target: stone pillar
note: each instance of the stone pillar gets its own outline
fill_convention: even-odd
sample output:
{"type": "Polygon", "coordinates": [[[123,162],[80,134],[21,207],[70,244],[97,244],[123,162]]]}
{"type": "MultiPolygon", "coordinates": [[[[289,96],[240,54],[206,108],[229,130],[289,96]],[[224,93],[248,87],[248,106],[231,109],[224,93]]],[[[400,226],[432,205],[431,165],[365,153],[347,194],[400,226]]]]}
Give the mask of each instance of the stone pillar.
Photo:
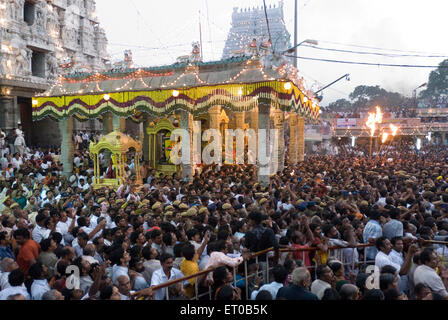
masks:
{"type": "Polygon", "coordinates": [[[6,97],[2,96],[4,97],[0,97],[0,127],[4,130],[10,130],[16,128],[17,126],[18,118],[17,120],[15,109],[14,111],[15,105],[15,99],[12,97],[6,97]]]}
{"type": "Polygon", "coordinates": [[[245,113],[244,111],[242,112],[236,112],[234,113],[235,129],[240,129],[244,130],[245,126],[245,113]]]}
{"type": "MultiPolygon", "coordinates": [[[[209,129],[215,129],[219,132],[222,132],[220,131],[221,117],[221,106],[217,105],[210,108],[208,112],[209,116],[209,129]]],[[[225,137],[225,130],[224,130],[222,138],[223,149],[224,151],[225,137]]],[[[208,141],[211,142],[212,140],[208,141]]]]}
{"type": "Polygon", "coordinates": [[[297,163],[298,155],[298,120],[296,114],[292,111],[289,118],[290,131],[289,136],[289,163],[291,164],[295,164],[297,163]]]}
{"type": "Polygon", "coordinates": [[[250,128],[255,130],[257,133],[258,127],[258,107],[256,107],[249,112],[249,116],[250,128]]]}
{"type": "Polygon", "coordinates": [[[124,133],[126,133],[127,126],[126,124],[126,120],[128,119],[124,118],[121,118],[120,116],[119,120],[120,130],[118,130],[124,133]]]}
{"type": "Polygon", "coordinates": [[[300,162],[304,161],[305,138],[305,118],[300,116],[301,115],[297,115],[297,147],[297,161],[300,162]]]}
{"type": "Polygon", "coordinates": [[[103,135],[105,135],[113,131],[113,124],[112,117],[113,115],[109,112],[103,114],[103,135]]]}
{"type": "MultiPolygon", "coordinates": [[[[258,152],[263,155],[270,155],[270,131],[269,133],[270,125],[270,105],[259,105],[258,110],[258,129],[266,129],[266,144],[260,145],[258,147],[258,152]]],[[[265,186],[269,185],[270,180],[270,176],[269,171],[270,163],[264,164],[260,164],[260,158],[259,153],[257,158],[258,168],[258,181],[261,185],[265,186]]]]}
{"type": "Polygon", "coordinates": [[[68,118],[61,120],[59,124],[62,139],[61,144],[61,162],[63,166],[63,173],[66,177],[70,177],[72,173],[73,169],[73,152],[74,152],[72,136],[73,130],[73,117],[68,117],[68,118]]]}
{"type": "Polygon", "coordinates": [[[283,171],[284,167],[285,151],[284,130],[284,112],[278,109],[274,111],[274,129],[277,129],[279,133],[278,137],[277,152],[277,159],[272,159],[277,161],[278,165],[277,171],[283,171]]]}
{"type": "Polygon", "coordinates": [[[143,136],[140,131],[141,131],[141,123],[138,123],[134,121],[130,118],[121,118],[120,121],[120,127],[122,132],[125,133],[130,136],[137,140],[142,140],[143,136]]]}
{"type": "Polygon", "coordinates": [[[256,135],[256,143],[257,141],[256,148],[256,155],[258,155],[258,134],[257,136],[258,128],[258,107],[256,107],[249,112],[248,111],[248,116],[249,128],[254,130],[256,135]]]}
{"type": "Polygon", "coordinates": [[[112,118],[113,130],[122,131],[121,128],[121,120],[120,122],[121,118],[120,117],[114,114],[112,114],[112,118]]]}
{"type": "Polygon", "coordinates": [[[215,129],[219,131],[220,129],[220,122],[221,110],[221,106],[213,106],[215,107],[211,107],[208,112],[210,121],[209,122],[209,129],[215,129]]]}
{"type": "Polygon", "coordinates": [[[180,124],[180,128],[188,131],[190,136],[190,142],[189,140],[190,145],[189,160],[190,163],[181,163],[182,173],[182,177],[188,179],[186,180],[192,181],[193,179],[194,170],[193,161],[193,123],[194,119],[192,114],[183,110],[180,111],[181,117],[180,124]]]}

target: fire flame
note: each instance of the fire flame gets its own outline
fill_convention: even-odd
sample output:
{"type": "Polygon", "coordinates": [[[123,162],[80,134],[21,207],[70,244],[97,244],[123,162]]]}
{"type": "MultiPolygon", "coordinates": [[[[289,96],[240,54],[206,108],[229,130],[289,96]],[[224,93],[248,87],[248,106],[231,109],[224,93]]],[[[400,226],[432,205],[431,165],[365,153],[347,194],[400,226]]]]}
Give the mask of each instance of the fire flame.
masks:
{"type": "Polygon", "coordinates": [[[392,136],[396,136],[397,132],[399,128],[396,126],[392,124],[390,124],[390,128],[392,131],[392,136]]]}
{"type": "Polygon", "coordinates": [[[370,128],[370,135],[373,136],[375,132],[376,128],[376,123],[381,123],[383,115],[379,106],[376,107],[376,112],[374,113],[369,113],[368,119],[366,122],[366,126],[370,128]]]}
{"type": "Polygon", "coordinates": [[[389,135],[388,133],[384,133],[382,134],[382,138],[381,142],[384,144],[386,141],[389,135]]]}
{"type": "Polygon", "coordinates": [[[376,106],[376,110],[375,121],[377,123],[381,123],[382,121],[383,115],[379,106],[376,106]]]}

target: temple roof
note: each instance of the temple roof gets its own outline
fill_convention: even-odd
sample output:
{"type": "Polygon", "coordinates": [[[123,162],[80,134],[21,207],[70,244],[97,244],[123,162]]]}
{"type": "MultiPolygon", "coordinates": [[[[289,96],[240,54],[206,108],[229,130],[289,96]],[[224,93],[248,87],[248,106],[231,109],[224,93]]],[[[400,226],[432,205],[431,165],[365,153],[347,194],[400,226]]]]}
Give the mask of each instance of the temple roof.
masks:
{"type": "Polygon", "coordinates": [[[234,58],[206,63],[200,62],[179,63],[161,67],[123,69],[100,73],[80,73],[63,77],[47,91],[33,98],[33,120],[38,120],[48,116],[58,119],[74,116],[79,120],[94,119],[106,112],[138,121],[142,119],[141,114],[146,113],[156,117],[163,117],[177,110],[183,110],[196,115],[205,112],[214,105],[220,105],[236,112],[249,111],[261,104],[268,105],[288,112],[293,111],[313,121],[319,121],[319,107],[312,97],[312,93],[304,89],[302,83],[296,78],[297,70],[289,65],[279,63],[279,61],[270,61],[265,57],[253,56],[234,58]]]}
{"type": "Polygon", "coordinates": [[[252,83],[269,80],[283,79],[287,81],[287,73],[284,68],[265,68],[258,59],[244,56],[224,60],[208,62],[178,63],[165,66],[141,68],[120,69],[99,73],[76,73],[62,78],[47,91],[39,96],[52,96],[94,94],[130,91],[141,91],[167,89],[183,88],[230,83],[252,83]]]}

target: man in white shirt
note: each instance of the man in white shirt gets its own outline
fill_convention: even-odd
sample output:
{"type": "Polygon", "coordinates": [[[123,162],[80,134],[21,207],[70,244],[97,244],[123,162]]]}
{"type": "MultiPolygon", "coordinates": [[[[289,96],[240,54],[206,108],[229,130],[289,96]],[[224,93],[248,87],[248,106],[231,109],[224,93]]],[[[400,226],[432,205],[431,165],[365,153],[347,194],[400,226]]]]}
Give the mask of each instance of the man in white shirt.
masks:
{"type": "Polygon", "coordinates": [[[392,245],[388,239],[384,237],[381,237],[376,240],[376,246],[378,250],[378,252],[375,258],[375,265],[379,270],[386,265],[389,265],[393,266],[398,272],[401,268],[402,267],[400,265],[392,261],[390,254],[392,249],[392,245]]]}
{"type": "Polygon", "coordinates": [[[420,254],[420,259],[423,264],[417,267],[414,273],[414,281],[415,285],[422,283],[426,285],[434,292],[446,298],[448,297],[448,272],[443,265],[439,265],[439,260],[437,255],[433,248],[425,248],[420,254]],[[436,268],[439,267],[440,275],[437,275],[436,268]]]}
{"type": "Polygon", "coordinates": [[[82,189],[82,191],[85,191],[89,189],[90,187],[90,186],[86,181],[84,178],[80,178],[79,181],[78,187],[82,189]]]}
{"type": "Polygon", "coordinates": [[[23,155],[25,152],[26,145],[25,140],[23,136],[24,135],[17,135],[15,140],[14,142],[14,146],[17,152],[21,154],[19,155],[23,155]]]}
{"type": "MultiPolygon", "coordinates": [[[[163,253],[160,258],[162,268],[159,269],[153,272],[151,280],[151,286],[155,286],[166,282],[172,280],[178,279],[184,276],[180,270],[173,268],[173,262],[174,262],[172,254],[163,253]]],[[[164,300],[166,296],[166,289],[164,288],[162,289],[156,290],[155,296],[154,300],[164,300]]],[[[189,284],[187,279],[184,284],[185,285],[189,284]]]]}
{"type": "Polygon", "coordinates": [[[83,250],[87,244],[89,240],[89,236],[85,232],[81,231],[77,233],[77,238],[75,238],[72,242],[72,246],[75,251],[76,257],[82,257],[83,253],[83,250]]]}
{"type": "Polygon", "coordinates": [[[3,272],[0,277],[0,289],[2,290],[7,288],[11,286],[8,280],[9,274],[13,271],[17,269],[19,269],[19,267],[16,261],[11,258],[5,258],[0,261],[3,272]]]}
{"type": "MultiPolygon", "coordinates": [[[[60,233],[63,237],[62,244],[65,245],[65,238],[67,234],[71,231],[70,228],[72,224],[73,219],[69,218],[66,211],[62,211],[60,214],[60,218],[56,226],[56,232],[60,233]]],[[[73,226],[73,228],[76,224],[76,219],[73,225],[73,226]]],[[[66,209],[69,210],[73,210],[71,209],[66,209]]]]}
{"type": "Polygon", "coordinates": [[[79,167],[81,163],[81,158],[77,155],[76,155],[73,161],[76,167],[79,167]]]}
{"type": "Polygon", "coordinates": [[[390,241],[386,237],[382,236],[376,240],[376,245],[378,252],[375,258],[375,268],[376,266],[380,272],[381,268],[387,265],[394,267],[399,273],[399,275],[406,275],[410,268],[412,262],[412,258],[415,253],[418,249],[418,246],[414,244],[410,246],[410,247],[402,265],[400,265],[394,262],[390,255],[392,249],[392,245],[390,241]]]}
{"type": "Polygon", "coordinates": [[[84,142],[87,146],[89,141],[89,136],[87,132],[86,132],[82,134],[83,144],[84,142]]]}
{"type": "Polygon", "coordinates": [[[18,155],[20,154],[16,154],[11,160],[11,162],[14,168],[19,169],[20,169],[20,166],[24,164],[23,163],[22,158],[18,155]]]}
{"type": "Polygon", "coordinates": [[[1,157],[0,162],[0,169],[5,170],[8,166],[8,164],[12,164],[12,158],[9,154],[4,157],[1,157]]]}
{"type": "Polygon", "coordinates": [[[120,275],[117,279],[117,285],[120,293],[121,299],[122,300],[130,300],[130,297],[133,292],[134,291],[131,291],[130,279],[129,276],[125,275],[120,275]]]}
{"type": "Polygon", "coordinates": [[[382,207],[386,206],[387,203],[386,202],[387,190],[383,190],[385,189],[379,191],[380,195],[379,200],[375,203],[381,206],[382,207]]]}
{"type": "Polygon", "coordinates": [[[29,275],[34,279],[31,288],[31,296],[32,300],[41,300],[42,296],[45,292],[52,290],[51,289],[48,282],[46,278],[48,274],[48,268],[40,262],[37,262],[30,267],[29,271],[29,275]]]}
{"type": "Polygon", "coordinates": [[[122,275],[126,275],[129,279],[129,273],[128,264],[131,258],[128,252],[123,250],[124,249],[120,248],[111,253],[111,261],[113,264],[112,271],[112,275],[111,279],[114,285],[118,286],[118,277],[122,275]]]}
{"type": "Polygon", "coordinates": [[[31,297],[28,292],[25,286],[24,285],[24,281],[25,277],[23,271],[19,270],[21,269],[16,269],[10,273],[8,277],[8,281],[10,285],[11,286],[0,291],[0,300],[7,300],[9,296],[19,294],[23,295],[27,300],[31,300],[31,297]]]}
{"type": "Polygon", "coordinates": [[[265,290],[271,293],[272,299],[275,301],[278,290],[283,287],[283,283],[284,283],[288,275],[287,271],[286,270],[283,266],[276,266],[273,271],[274,281],[268,284],[263,285],[259,289],[255,285],[254,289],[251,294],[251,300],[255,300],[258,293],[261,291],[265,290]]]}
{"type": "Polygon", "coordinates": [[[15,132],[17,136],[23,136],[22,126],[19,122],[18,126],[19,127],[15,129],[15,132]]]}
{"type": "Polygon", "coordinates": [[[181,198],[185,196],[184,193],[186,192],[184,188],[181,188],[179,193],[176,197],[176,201],[177,200],[181,201],[183,199],[181,198]]]}
{"type": "Polygon", "coordinates": [[[42,162],[41,164],[41,168],[44,170],[48,170],[51,166],[51,161],[46,161],[48,162],[42,162]]]}
{"type": "Polygon", "coordinates": [[[47,229],[44,225],[45,221],[48,218],[43,214],[41,213],[36,216],[36,224],[37,224],[34,228],[32,232],[32,239],[38,243],[40,243],[42,239],[46,239],[50,236],[51,230],[47,229]]]}
{"type": "MultiPolygon", "coordinates": [[[[402,237],[395,237],[391,239],[391,243],[393,247],[389,255],[391,261],[397,264],[401,267],[402,266],[404,262],[403,247],[403,241],[402,237]]],[[[401,275],[400,277],[399,286],[399,290],[402,292],[408,292],[408,284],[409,280],[407,274],[405,275],[401,275]]]]}
{"type": "Polygon", "coordinates": [[[335,283],[336,279],[333,272],[328,265],[319,265],[316,269],[316,273],[317,279],[313,281],[312,285],[311,286],[311,292],[315,294],[318,298],[320,300],[321,300],[323,296],[325,291],[327,288],[331,288],[335,283]]]}

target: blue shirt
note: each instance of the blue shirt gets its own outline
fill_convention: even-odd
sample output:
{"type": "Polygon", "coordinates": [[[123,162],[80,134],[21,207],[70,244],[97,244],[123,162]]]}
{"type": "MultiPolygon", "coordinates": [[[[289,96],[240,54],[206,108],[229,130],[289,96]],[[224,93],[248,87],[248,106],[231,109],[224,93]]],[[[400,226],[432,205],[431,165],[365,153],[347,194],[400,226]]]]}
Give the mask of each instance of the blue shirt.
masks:
{"type": "MultiPolygon", "coordinates": [[[[363,233],[363,239],[364,243],[368,243],[369,238],[373,238],[376,239],[382,236],[382,228],[379,222],[378,222],[374,220],[370,220],[365,226],[363,233]]],[[[377,254],[377,250],[375,246],[371,247],[367,247],[365,250],[367,260],[375,260],[376,254],[377,254]]]]}
{"type": "Polygon", "coordinates": [[[390,240],[395,237],[403,237],[403,223],[395,219],[392,219],[384,225],[383,230],[383,235],[390,240]]]}
{"type": "Polygon", "coordinates": [[[9,245],[6,247],[0,246],[0,258],[2,259],[7,258],[11,258],[15,260],[15,258],[10,245],[9,245]]]}

